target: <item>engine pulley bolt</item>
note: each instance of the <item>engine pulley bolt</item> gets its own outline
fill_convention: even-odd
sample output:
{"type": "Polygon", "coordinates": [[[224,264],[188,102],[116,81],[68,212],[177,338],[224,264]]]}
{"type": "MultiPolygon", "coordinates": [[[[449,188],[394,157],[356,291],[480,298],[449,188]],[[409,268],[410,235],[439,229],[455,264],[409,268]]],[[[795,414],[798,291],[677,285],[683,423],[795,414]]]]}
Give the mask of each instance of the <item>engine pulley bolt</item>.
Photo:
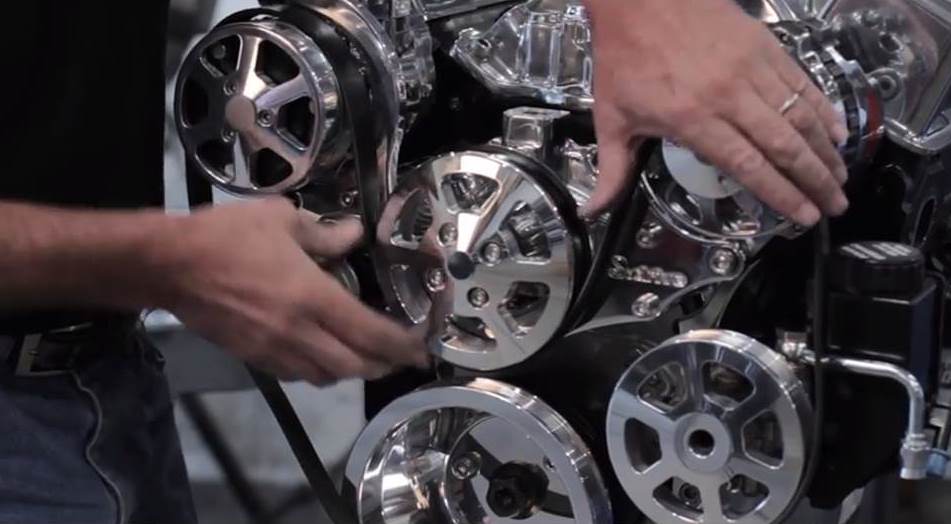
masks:
{"type": "Polygon", "coordinates": [[[438,235],[440,243],[444,245],[448,245],[452,244],[456,241],[458,232],[456,226],[450,223],[446,223],[440,227],[438,235]]]}
{"type": "Polygon", "coordinates": [[[738,261],[735,253],[728,249],[719,248],[715,250],[711,256],[709,265],[712,272],[717,275],[724,276],[734,273],[737,267],[738,261]]]}
{"type": "Polygon", "coordinates": [[[432,268],[427,272],[426,279],[426,287],[431,292],[436,292],[441,291],[445,288],[446,280],[446,276],[445,271],[441,268],[432,268]]]}
{"type": "Polygon", "coordinates": [[[353,207],[356,202],[357,198],[357,190],[344,191],[346,192],[341,193],[339,200],[340,205],[348,208],[353,207]]]}
{"type": "Polygon", "coordinates": [[[701,507],[701,496],[698,488],[694,485],[685,483],[680,487],[679,492],[680,497],[686,505],[692,508],[697,509],[701,507]]]}
{"type": "Polygon", "coordinates": [[[639,247],[646,249],[651,249],[657,246],[659,242],[659,238],[662,231],[662,226],[656,222],[651,221],[644,224],[636,234],[636,242],[639,247]]]}
{"type": "Polygon", "coordinates": [[[482,259],[489,264],[494,264],[499,262],[503,257],[504,252],[503,248],[499,243],[493,242],[489,242],[482,248],[482,259]]]}
{"type": "Polygon", "coordinates": [[[228,96],[231,96],[235,94],[237,90],[237,84],[235,80],[232,79],[225,82],[223,88],[224,93],[228,96]]]}
{"type": "Polygon", "coordinates": [[[467,480],[476,476],[479,472],[481,465],[481,458],[479,454],[474,452],[470,452],[462,455],[456,459],[451,463],[450,470],[451,474],[456,478],[460,480],[467,480]]]}
{"type": "Polygon", "coordinates": [[[489,301],[489,295],[487,291],[482,288],[476,287],[470,290],[468,294],[468,298],[471,305],[477,308],[480,308],[486,305],[489,301]]]}
{"type": "Polygon", "coordinates": [[[266,127],[270,127],[273,122],[273,115],[270,111],[262,110],[257,113],[257,122],[259,126],[266,127]]]}
{"type": "Polygon", "coordinates": [[[639,318],[649,318],[653,316],[657,313],[660,303],[660,297],[654,293],[645,293],[637,298],[632,305],[632,313],[639,318]]]}
{"type": "Polygon", "coordinates": [[[221,137],[224,142],[229,143],[234,140],[236,135],[234,131],[230,129],[224,129],[221,134],[221,137]]]}

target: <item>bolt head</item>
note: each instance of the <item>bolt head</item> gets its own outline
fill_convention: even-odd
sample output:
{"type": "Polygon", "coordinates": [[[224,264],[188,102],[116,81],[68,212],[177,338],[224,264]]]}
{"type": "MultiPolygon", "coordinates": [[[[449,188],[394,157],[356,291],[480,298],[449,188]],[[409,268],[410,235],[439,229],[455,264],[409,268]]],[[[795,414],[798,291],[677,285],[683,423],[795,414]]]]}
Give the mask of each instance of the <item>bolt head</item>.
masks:
{"type": "Polygon", "coordinates": [[[270,127],[273,123],[273,115],[270,111],[262,110],[257,113],[257,122],[259,126],[264,127],[270,127]]]}
{"type": "Polygon", "coordinates": [[[446,276],[445,271],[441,268],[433,268],[428,271],[426,281],[427,288],[432,292],[437,292],[442,290],[445,288],[446,280],[446,276]]]}
{"type": "Polygon", "coordinates": [[[468,480],[478,474],[481,466],[481,457],[476,453],[472,452],[463,455],[456,459],[450,466],[450,471],[454,477],[460,480],[468,480]]]}
{"type": "Polygon", "coordinates": [[[484,289],[477,287],[470,289],[468,294],[468,298],[471,305],[477,308],[480,308],[486,305],[489,301],[489,294],[484,289]]]}
{"type": "Polygon", "coordinates": [[[485,262],[491,264],[499,263],[503,257],[503,249],[501,245],[495,242],[488,242],[483,248],[482,253],[482,257],[485,262]]]}
{"type": "Polygon", "coordinates": [[[223,88],[224,93],[228,96],[234,95],[237,91],[237,85],[236,81],[232,79],[225,82],[223,88]]]}
{"type": "Polygon", "coordinates": [[[717,275],[723,276],[731,274],[736,270],[738,262],[736,254],[727,249],[717,249],[712,255],[710,261],[710,268],[713,273],[717,275]]]}
{"type": "Polygon", "coordinates": [[[233,142],[236,136],[235,131],[230,129],[226,129],[222,131],[221,136],[222,140],[227,143],[233,142]]]}
{"type": "Polygon", "coordinates": [[[441,244],[446,245],[452,244],[456,241],[458,233],[455,225],[450,223],[446,223],[441,226],[438,233],[438,237],[441,244]]]}
{"type": "Polygon", "coordinates": [[[637,298],[632,305],[632,313],[639,318],[649,318],[653,316],[657,313],[660,303],[660,297],[654,293],[645,293],[637,298]]]}

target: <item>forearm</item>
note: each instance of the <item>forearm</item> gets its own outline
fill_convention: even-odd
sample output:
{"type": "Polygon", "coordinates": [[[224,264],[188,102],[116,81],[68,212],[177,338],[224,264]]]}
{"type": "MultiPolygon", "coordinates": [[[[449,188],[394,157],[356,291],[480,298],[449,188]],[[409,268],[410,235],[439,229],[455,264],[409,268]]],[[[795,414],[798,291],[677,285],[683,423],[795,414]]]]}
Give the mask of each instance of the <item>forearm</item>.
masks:
{"type": "Polygon", "coordinates": [[[170,269],[162,267],[160,254],[174,219],[157,210],[137,211],[102,211],[66,209],[0,201],[0,279],[0,310],[32,308],[99,308],[132,310],[162,305],[168,288],[166,278],[170,269]]]}

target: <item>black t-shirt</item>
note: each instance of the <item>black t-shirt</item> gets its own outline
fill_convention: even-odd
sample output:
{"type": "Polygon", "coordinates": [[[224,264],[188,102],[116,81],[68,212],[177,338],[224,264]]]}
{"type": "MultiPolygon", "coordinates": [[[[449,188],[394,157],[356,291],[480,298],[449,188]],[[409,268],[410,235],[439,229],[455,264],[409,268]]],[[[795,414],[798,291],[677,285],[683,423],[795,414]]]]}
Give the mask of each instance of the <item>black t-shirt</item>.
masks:
{"type": "MultiPolygon", "coordinates": [[[[26,0],[6,3],[2,11],[4,26],[0,33],[0,185],[0,198],[59,205],[104,208],[131,208],[163,204],[163,153],[166,23],[168,0],[26,0]]],[[[50,311],[0,311],[0,334],[37,332],[113,315],[109,313],[50,311]]]]}
{"type": "Polygon", "coordinates": [[[27,0],[3,6],[4,27],[0,34],[0,122],[0,199],[13,199],[55,204],[94,207],[134,207],[162,205],[162,185],[165,76],[164,69],[165,34],[168,0],[80,0],[27,0]]]}

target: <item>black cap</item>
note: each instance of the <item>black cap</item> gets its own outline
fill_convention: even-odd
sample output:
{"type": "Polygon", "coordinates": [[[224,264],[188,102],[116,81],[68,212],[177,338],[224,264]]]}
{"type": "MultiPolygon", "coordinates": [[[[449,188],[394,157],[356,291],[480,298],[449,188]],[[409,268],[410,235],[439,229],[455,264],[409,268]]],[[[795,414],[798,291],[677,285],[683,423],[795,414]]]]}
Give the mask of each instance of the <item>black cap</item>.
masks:
{"type": "Polygon", "coordinates": [[[850,243],[838,247],[832,255],[829,276],[829,283],[834,290],[855,294],[872,295],[906,295],[916,293],[922,288],[925,274],[925,261],[921,251],[912,246],[893,242],[879,241],[863,241],[850,243]]]}

